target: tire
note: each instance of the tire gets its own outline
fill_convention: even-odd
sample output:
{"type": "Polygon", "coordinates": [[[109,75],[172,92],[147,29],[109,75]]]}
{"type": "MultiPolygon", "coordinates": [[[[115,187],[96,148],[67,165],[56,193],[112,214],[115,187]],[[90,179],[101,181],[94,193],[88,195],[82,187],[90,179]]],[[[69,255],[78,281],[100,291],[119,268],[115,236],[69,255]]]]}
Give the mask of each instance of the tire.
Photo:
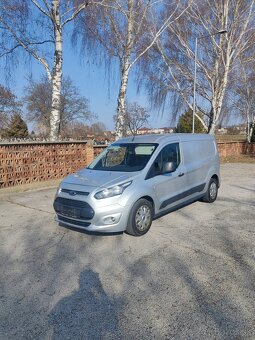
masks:
{"type": "Polygon", "coordinates": [[[203,201],[208,203],[212,203],[216,200],[218,192],[218,182],[215,178],[211,178],[209,183],[207,191],[205,195],[202,199],[203,201]]]}
{"type": "Polygon", "coordinates": [[[131,235],[136,236],[141,236],[147,233],[149,230],[151,226],[153,217],[153,208],[152,203],[145,199],[139,199],[134,205],[131,210],[128,221],[126,232],[131,235]]]}

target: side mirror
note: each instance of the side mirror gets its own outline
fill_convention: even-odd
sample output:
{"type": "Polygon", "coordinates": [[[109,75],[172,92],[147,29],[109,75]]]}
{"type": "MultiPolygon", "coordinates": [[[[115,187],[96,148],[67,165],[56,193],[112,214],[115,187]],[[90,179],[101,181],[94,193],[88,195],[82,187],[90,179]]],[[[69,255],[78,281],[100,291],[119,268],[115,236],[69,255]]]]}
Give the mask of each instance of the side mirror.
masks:
{"type": "Polygon", "coordinates": [[[165,162],[163,165],[162,174],[174,172],[176,170],[177,166],[178,165],[174,162],[165,162]]]}

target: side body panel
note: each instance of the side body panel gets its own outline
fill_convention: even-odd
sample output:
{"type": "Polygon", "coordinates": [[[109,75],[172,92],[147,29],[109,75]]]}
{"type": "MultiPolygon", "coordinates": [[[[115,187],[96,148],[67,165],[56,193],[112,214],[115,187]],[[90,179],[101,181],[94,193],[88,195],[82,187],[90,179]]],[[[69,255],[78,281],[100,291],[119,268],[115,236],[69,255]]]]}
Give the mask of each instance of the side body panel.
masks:
{"type": "Polygon", "coordinates": [[[199,141],[191,141],[193,142],[185,141],[182,144],[184,161],[186,169],[187,185],[189,189],[196,188],[203,188],[202,190],[204,193],[207,189],[208,184],[210,179],[213,175],[217,175],[219,179],[219,158],[217,150],[214,139],[205,140],[199,141]]]}

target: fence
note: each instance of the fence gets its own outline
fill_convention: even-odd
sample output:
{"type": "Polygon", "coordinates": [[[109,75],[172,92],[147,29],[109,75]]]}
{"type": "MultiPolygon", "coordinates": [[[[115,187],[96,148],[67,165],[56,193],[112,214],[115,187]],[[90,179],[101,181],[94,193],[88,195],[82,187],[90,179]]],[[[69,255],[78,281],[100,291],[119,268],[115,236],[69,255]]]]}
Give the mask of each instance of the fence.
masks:
{"type": "MultiPolygon", "coordinates": [[[[0,188],[4,188],[23,184],[62,178],[68,174],[76,171],[84,167],[92,161],[106,146],[93,146],[89,140],[84,142],[58,142],[54,143],[48,142],[40,142],[0,144],[0,188]]],[[[218,145],[220,156],[223,158],[231,155],[250,154],[255,156],[255,143],[247,144],[244,142],[219,142],[218,145]]]]}
{"type": "Polygon", "coordinates": [[[228,156],[232,156],[244,154],[255,155],[255,143],[251,143],[249,144],[245,142],[237,142],[231,141],[229,142],[219,142],[217,143],[219,152],[221,158],[224,158],[228,156]]]}
{"type": "Polygon", "coordinates": [[[92,144],[88,142],[68,142],[56,143],[40,142],[38,143],[22,143],[0,144],[0,188],[3,188],[23,184],[61,178],[85,166],[94,159],[94,152],[92,144]]]}

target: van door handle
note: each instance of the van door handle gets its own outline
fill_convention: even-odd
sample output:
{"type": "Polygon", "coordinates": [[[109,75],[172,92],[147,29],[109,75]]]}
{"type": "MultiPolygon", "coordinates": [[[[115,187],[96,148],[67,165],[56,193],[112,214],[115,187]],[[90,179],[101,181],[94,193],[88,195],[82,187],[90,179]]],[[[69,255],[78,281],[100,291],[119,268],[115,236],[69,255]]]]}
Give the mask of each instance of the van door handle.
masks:
{"type": "Polygon", "coordinates": [[[184,176],[184,173],[179,173],[178,177],[180,177],[184,176]]]}

